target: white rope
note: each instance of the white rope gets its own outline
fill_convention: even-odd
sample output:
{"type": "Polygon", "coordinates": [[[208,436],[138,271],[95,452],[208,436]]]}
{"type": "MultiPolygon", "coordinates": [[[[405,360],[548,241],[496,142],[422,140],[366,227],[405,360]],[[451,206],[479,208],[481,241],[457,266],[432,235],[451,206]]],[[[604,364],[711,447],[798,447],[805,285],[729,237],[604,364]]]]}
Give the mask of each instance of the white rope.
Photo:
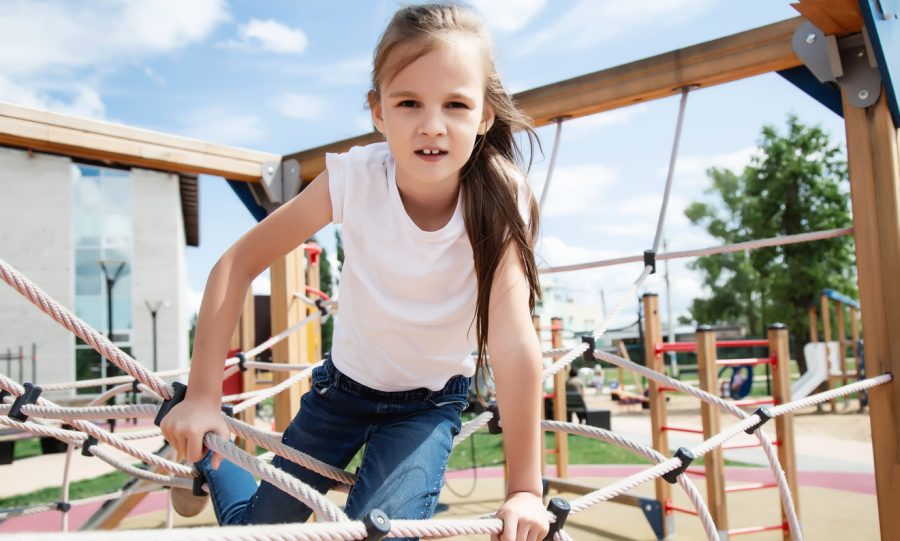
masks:
{"type": "MultiPolygon", "coordinates": [[[[780,236],[767,239],[749,241],[697,249],[671,252],[656,255],[656,261],[682,258],[686,258],[743,251],[815,241],[851,235],[853,231],[853,227],[848,227],[815,232],[780,236]]],[[[567,272],[590,269],[643,261],[643,255],[638,255],[584,263],[540,268],[539,273],[543,274],[567,272]]]]}
{"type": "Polygon", "coordinates": [[[652,248],[654,252],[658,252],[662,237],[663,229],[668,206],[678,152],[683,126],[684,115],[688,96],[690,89],[689,85],[682,88],[682,92],[676,124],[676,130],[670,157],[665,188],[652,248]]]}
{"type": "Polygon", "coordinates": [[[556,127],[554,143],[548,168],[547,174],[541,194],[539,202],[539,212],[542,213],[549,191],[551,181],[555,166],[560,145],[562,126],[565,119],[559,117],[556,121],[556,127]]]}
{"type": "Polygon", "coordinates": [[[234,406],[233,411],[235,415],[249,408],[254,407],[259,403],[268,398],[277,395],[282,391],[291,387],[296,383],[308,377],[314,368],[322,364],[323,361],[319,361],[318,363],[308,366],[303,370],[297,373],[252,398],[234,406]]]}

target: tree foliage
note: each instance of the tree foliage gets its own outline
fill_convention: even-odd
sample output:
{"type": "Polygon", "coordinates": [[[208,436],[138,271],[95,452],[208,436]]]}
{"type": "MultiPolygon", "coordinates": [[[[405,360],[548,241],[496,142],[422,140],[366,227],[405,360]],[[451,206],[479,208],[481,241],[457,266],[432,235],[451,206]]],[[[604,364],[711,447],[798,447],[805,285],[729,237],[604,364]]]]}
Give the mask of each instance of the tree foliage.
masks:
{"type": "MultiPolygon", "coordinates": [[[[692,223],[702,227],[725,244],[851,226],[847,167],[841,150],[820,127],[804,126],[795,115],[789,115],[784,136],[769,124],[763,128],[757,153],[741,173],[713,167],[707,171],[713,186],[705,191],[711,200],[692,203],[684,212],[692,223]]],[[[825,287],[832,288],[852,296],[856,296],[855,263],[852,237],[834,239],[699,258],[689,266],[700,272],[710,296],[693,300],[690,312],[694,322],[716,324],[744,324],[751,335],[763,336],[767,325],[774,322],[786,323],[796,345],[804,344],[809,335],[807,309],[825,287]]]]}

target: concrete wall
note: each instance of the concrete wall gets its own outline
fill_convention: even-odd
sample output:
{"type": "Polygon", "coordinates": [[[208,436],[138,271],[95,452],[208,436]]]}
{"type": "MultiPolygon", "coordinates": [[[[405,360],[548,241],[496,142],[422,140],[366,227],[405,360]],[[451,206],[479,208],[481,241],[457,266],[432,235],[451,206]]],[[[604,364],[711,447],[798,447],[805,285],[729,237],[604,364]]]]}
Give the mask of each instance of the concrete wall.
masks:
{"type": "MultiPolygon", "coordinates": [[[[15,268],[67,309],[74,308],[74,280],[72,236],[72,162],[67,158],[0,148],[0,258],[15,268]]],[[[20,345],[26,349],[26,356],[30,356],[32,341],[37,344],[37,383],[69,381],[75,378],[74,336],[47,316],[4,282],[0,282],[0,353],[5,353],[6,348],[16,349],[20,345]]],[[[7,373],[7,363],[0,361],[0,372],[20,382],[31,380],[31,362],[26,362],[25,377],[19,375],[16,362],[7,373]]]]}
{"type": "Polygon", "coordinates": [[[158,370],[165,370],[186,366],[188,361],[188,324],[184,315],[186,308],[185,234],[180,199],[179,180],[177,175],[137,169],[131,169],[134,230],[133,263],[132,319],[134,323],[133,338],[133,356],[147,368],[153,369],[152,340],[152,318],[145,302],[163,301],[168,304],[160,308],[157,314],[157,350],[158,370]]]}

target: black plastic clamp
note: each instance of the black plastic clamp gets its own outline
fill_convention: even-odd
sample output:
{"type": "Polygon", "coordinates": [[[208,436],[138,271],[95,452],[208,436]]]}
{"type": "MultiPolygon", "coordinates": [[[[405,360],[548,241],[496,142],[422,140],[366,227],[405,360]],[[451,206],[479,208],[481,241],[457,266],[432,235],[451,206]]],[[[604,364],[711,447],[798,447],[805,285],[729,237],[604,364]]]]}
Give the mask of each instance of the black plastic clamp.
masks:
{"type": "Polygon", "coordinates": [[[588,344],[588,348],[583,354],[583,359],[585,363],[590,363],[594,362],[593,355],[596,345],[596,341],[594,335],[590,334],[591,335],[582,335],[581,338],[582,343],[588,344]]]}
{"type": "Polygon", "coordinates": [[[70,502],[65,502],[61,501],[56,503],[56,510],[57,510],[61,512],[66,513],[70,511],[72,506],[70,502]]]}
{"type": "Polygon", "coordinates": [[[745,433],[752,435],[757,429],[766,423],[773,418],[773,416],[770,409],[765,407],[760,407],[755,410],[753,414],[758,416],[760,420],[755,424],[745,430],[745,433]]]}
{"type": "Polygon", "coordinates": [[[241,372],[246,372],[248,369],[245,364],[247,360],[245,355],[244,352],[238,352],[236,355],[238,359],[238,365],[240,369],[241,372]]]}
{"type": "Polygon", "coordinates": [[[131,392],[135,394],[141,393],[140,392],[139,386],[141,382],[136,379],[132,381],[132,388],[131,392]]]}
{"type": "Polygon", "coordinates": [[[234,418],[234,405],[230,403],[226,404],[222,404],[221,407],[221,411],[231,418],[234,418]]]}
{"type": "Polygon", "coordinates": [[[21,411],[22,406],[35,404],[42,391],[42,388],[29,382],[23,384],[24,389],[23,394],[18,397],[14,401],[8,415],[10,418],[20,422],[25,422],[29,417],[21,411]]]}
{"type": "Polygon", "coordinates": [[[684,447],[681,447],[675,452],[674,457],[681,459],[681,466],[674,470],[664,474],[662,477],[669,483],[674,485],[677,481],[677,477],[684,473],[696,457],[691,451],[684,447]]]}
{"type": "Polygon", "coordinates": [[[656,274],[656,251],[652,250],[644,250],[643,256],[644,266],[650,266],[652,269],[650,274],[656,274]]]}
{"type": "Polygon", "coordinates": [[[10,392],[4,389],[0,389],[0,404],[3,404],[5,399],[7,396],[11,396],[10,392]]]}
{"type": "Polygon", "coordinates": [[[487,409],[492,413],[492,418],[488,422],[488,429],[490,434],[502,434],[503,431],[500,416],[499,407],[496,402],[490,402],[487,409]]]}
{"type": "MultiPolygon", "coordinates": [[[[202,473],[198,473],[198,477],[193,478],[192,493],[194,496],[203,497],[210,495],[203,489],[203,485],[206,481],[205,477],[202,473]]],[[[197,469],[198,472],[203,471],[198,468],[197,469]]]]}
{"type": "Polygon", "coordinates": [[[94,445],[98,444],[98,440],[93,436],[89,435],[82,445],[81,451],[81,455],[88,457],[93,457],[94,455],[91,450],[94,445]]]}
{"type": "Polygon", "coordinates": [[[175,382],[172,384],[173,390],[173,394],[172,398],[163,402],[160,407],[157,415],[154,420],[154,425],[159,426],[164,418],[172,408],[182,402],[186,395],[187,386],[179,382],[175,382]]]}
{"type": "Polygon", "coordinates": [[[556,519],[554,523],[550,524],[550,528],[547,535],[544,539],[544,541],[553,541],[555,534],[561,530],[564,526],[571,509],[569,502],[562,498],[558,497],[550,498],[547,509],[556,519]]]}
{"type": "Polygon", "coordinates": [[[390,520],[384,512],[378,509],[371,509],[363,518],[363,522],[365,526],[367,534],[363,541],[380,541],[386,537],[391,531],[391,527],[390,520]]]}
{"type": "Polygon", "coordinates": [[[325,308],[324,303],[324,299],[320,298],[319,298],[314,301],[314,302],[323,317],[329,315],[329,311],[325,308]]]}

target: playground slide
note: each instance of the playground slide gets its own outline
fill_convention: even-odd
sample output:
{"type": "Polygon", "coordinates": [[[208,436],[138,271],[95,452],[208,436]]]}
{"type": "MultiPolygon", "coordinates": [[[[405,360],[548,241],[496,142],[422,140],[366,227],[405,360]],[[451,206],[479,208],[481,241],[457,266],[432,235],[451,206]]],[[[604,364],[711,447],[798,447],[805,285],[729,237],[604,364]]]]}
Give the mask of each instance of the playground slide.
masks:
{"type": "Polygon", "coordinates": [[[839,349],[838,342],[827,342],[828,358],[826,362],[826,343],[822,342],[805,344],[804,351],[808,371],[792,384],[792,399],[804,398],[809,395],[829,377],[829,367],[836,367],[840,364],[838,359],[839,349]]]}

